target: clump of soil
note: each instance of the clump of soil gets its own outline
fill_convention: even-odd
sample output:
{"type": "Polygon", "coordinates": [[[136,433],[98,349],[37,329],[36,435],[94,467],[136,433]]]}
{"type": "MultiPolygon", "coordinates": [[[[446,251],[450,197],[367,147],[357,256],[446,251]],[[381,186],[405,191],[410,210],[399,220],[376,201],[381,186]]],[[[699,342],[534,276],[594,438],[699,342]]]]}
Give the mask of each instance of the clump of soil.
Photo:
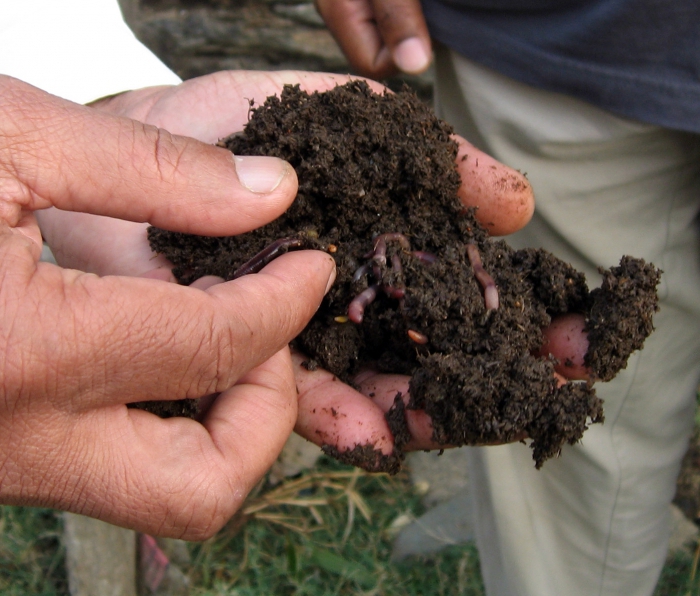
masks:
{"type": "MultiPolygon", "coordinates": [[[[583,275],[545,250],[514,250],[501,240],[492,240],[456,196],[461,181],[455,167],[457,148],[449,125],[441,121],[409,91],[378,96],[364,82],[353,82],[324,93],[310,94],[290,86],[254,110],[245,130],[218,143],[239,155],[273,155],[289,161],[298,173],[299,191],[296,201],[282,217],[258,230],[237,237],[207,238],[149,229],[151,247],[174,263],[174,275],[185,285],[208,273],[229,279],[258,270],[271,257],[261,250],[273,255],[297,248],[315,248],[328,251],[337,262],[337,281],[310,324],[293,343],[309,357],[309,366],[322,366],[349,384],[360,369],[370,365],[381,371],[411,375],[409,408],[423,409],[432,417],[435,441],[455,445],[506,442],[530,436],[536,466],[558,453],[564,443],[578,442],[589,423],[603,421],[603,407],[590,382],[556,386],[553,359],[533,355],[543,343],[542,330],[555,315],[574,312],[586,315],[591,347],[585,361],[598,379],[610,380],[652,331],[652,314],[658,309],[656,291],[661,272],[640,260],[624,256],[618,266],[604,272],[603,287],[589,292],[583,275]]],[[[376,454],[359,445],[355,454],[336,455],[360,465],[376,461],[376,454]]],[[[404,417],[393,410],[387,417],[396,436],[406,436],[404,417]]],[[[387,457],[385,468],[395,465],[387,457]]]]}

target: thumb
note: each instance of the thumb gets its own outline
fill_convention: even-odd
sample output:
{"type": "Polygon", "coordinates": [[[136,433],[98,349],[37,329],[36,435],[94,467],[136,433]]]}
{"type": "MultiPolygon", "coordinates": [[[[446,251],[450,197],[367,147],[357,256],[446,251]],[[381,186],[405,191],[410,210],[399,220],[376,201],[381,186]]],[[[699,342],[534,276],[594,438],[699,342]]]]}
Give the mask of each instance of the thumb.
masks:
{"type": "Polygon", "coordinates": [[[296,175],[290,165],[277,158],[232,156],[230,152],[186,137],[174,136],[163,130],[128,119],[117,117],[54,97],[18,80],[0,76],[0,188],[7,189],[2,215],[11,226],[16,225],[25,210],[36,210],[54,206],[64,210],[85,212],[152,224],[164,228],[183,232],[212,235],[231,235],[248,231],[269,222],[284,211],[292,201],[297,189],[296,175]]]}

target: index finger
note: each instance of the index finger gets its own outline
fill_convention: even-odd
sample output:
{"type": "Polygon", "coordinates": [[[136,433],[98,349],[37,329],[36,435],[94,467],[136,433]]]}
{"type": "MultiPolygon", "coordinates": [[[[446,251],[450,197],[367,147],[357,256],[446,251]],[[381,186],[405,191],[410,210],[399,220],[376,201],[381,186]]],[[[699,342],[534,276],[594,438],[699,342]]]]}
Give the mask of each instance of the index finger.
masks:
{"type": "Polygon", "coordinates": [[[251,230],[273,219],[289,206],[297,190],[296,174],[287,162],[271,157],[239,158],[227,151],[190,138],[175,136],[163,130],[56,98],[18,80],[2,76],[0,80],[0,114],[2,118],[0,182],[8,191],[4,198],[8,209],[1,214],[11,226],[16,225],[23,210],[36,210],[54,206],[62,209],[149,223],[164,228],[184,232],[214,235],[235,234],[251,230]]]}

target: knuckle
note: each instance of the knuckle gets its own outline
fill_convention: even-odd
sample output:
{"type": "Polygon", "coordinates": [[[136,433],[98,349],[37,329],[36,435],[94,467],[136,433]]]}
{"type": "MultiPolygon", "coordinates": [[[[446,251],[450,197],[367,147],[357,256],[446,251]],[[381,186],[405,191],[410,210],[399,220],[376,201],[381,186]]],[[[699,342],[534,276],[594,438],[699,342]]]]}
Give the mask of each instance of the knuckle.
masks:
{"type": "Polygon", "coordinates": [[[238,378],[241,366],[242,355],[248,351],[239,347],[237,339],[238,334],[234,332],[232,321],[223,320],[216,312],[212,312],[204,318],[198,315],[197,326],[193,332],[199,335],[189,357],[189,362],[187,378],[195,377],[196,397],[218,392],[229,388],[238,378]],[[205,319],[208,323],[202,324],[205,319]]]}
{"type": "Polygon", "coordinates": [[[240,481],[227,478],[222,472],[216,480],[204,480],[195,487],[190,487],[186,509],[180,512],[171,522],[176,534],[183,539],[195,541],[201,541],[209,539],[217,533],[242,506],[250,489],[241,490],[240,481]]]}
{"type": "Polygon", "coordinates": [[[179,173],[186,144],[178,141],[175,137],[165,130],[154,126],[145,124],[132,120],[127,154],[135,161],[132,165],[139,170],[150,173],[154,172],[160,181],[171,182],[179,173]],[[151,154],[145,156],[141,143],[145,141],[144,145],[151,154]]]}
{"type": "Polygon", "coordinates": [[[154,152],[153,161],[162,180],[169,180],[179,172],[183,153],[184,147],[174,141],[174,137],[165,130],[158,128],[154,128],[152,134],[154,138],[153,141],[154,152]]]}

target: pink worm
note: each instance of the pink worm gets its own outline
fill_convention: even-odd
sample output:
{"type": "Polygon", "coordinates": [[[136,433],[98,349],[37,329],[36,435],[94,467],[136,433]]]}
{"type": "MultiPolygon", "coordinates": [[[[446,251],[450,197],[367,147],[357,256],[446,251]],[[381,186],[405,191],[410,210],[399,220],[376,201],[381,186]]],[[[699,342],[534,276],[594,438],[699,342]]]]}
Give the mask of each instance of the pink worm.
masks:
{"type": "Polygon", "coordinates": [[[367,288],[354,298],[349,305],[347,313],[350,320],[358,324],[362,322],[364,315],[365,308],[375,300],[379,286],[375,284],[367,288]]]}
{"type": "Polygon", "coordinates": [[[466,247],[469,260],[474,272],[475,277],[482,287],[484,292],[484,299],[486,310],[496,310],[499,306],[499,298],[497,288],[494,280],[486,271],[483,266],[477,246],[470,242],[466,247]]]}

